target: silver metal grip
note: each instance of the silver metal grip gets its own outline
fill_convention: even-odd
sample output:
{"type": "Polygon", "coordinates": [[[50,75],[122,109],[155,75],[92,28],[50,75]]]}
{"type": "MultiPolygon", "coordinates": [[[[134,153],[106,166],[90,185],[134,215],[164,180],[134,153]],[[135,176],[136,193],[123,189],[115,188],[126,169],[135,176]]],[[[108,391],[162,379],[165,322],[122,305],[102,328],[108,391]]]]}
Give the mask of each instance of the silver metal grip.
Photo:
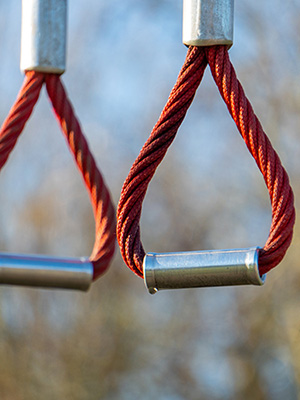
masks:
{"type": "Polygon", "coordinates": [[[250,248],[248,249],[218,250],[183,252],[158,254],[156,253],[149,253],[145,255],[143,264],[145,284],[151,294],[153,294],[159,290],[169,289],[221,286],[242,285],[250,284],[255,285],[263,285],[265,280],[265,275],[260,276],[258,268],[258,248],[250,248]]]}
{"type": "Polygon", "coordinates": [[[233,42],[233,26],[234,4],[234,0],[183,0],[183,43],[186,45],[200,46],[223,45],[227,45],[231,46],[233,42]]]}
{"type": "Polygon", "coordinates": [[[87,259],[63,258],[56,258],[34,255],[24,255],[6,254],[0,253],[0,284],[13,285],[30,286],[46,288],[52,288],[71,289],[87,291],[92,281],[93,275],[93,264],[87,259]]]}
{"type": "Polygon", "coordinates": [[[22,18],[21,41],[21,58],[20,67],[22,71],[31,70],[43,72],[61,74],[65,71],[66,57],[66,35],[67,13],[67,0],[22,0],[22,18]]]}

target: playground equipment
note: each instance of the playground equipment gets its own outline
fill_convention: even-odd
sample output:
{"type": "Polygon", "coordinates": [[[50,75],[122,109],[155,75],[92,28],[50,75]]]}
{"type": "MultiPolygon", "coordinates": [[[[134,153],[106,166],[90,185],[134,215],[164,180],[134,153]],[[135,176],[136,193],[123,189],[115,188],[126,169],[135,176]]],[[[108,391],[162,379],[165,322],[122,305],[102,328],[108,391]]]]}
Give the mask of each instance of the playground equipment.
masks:
{"type": "Polygon", "coordinates": [[[86,141],[77,118],[59,76],[65,71],[66,45],[66,22],[67,0],[22,0],[22,9],[21,69],[25,72],[24,82],[16,101],[0,130],[0,169],[2,168],[29,118],[38,99],[41,88],[45,84],[53,109],[74,159],[81,174],[90,197],[94,213],[96,233],[93,251],[89,258],[59,258],[31,255],[0,254],[0,284],[7,284],[83,290],[87,290],[92,282],[106,271],[113,255],[115,246],[115,213],[109,192],[86,141]]]}
{"type": "MultiPolygon", "coordinates": [[[[295,218],[294,199],[288,176],[252,108],[237,77],[233,66],[230,61],[228,51],[233,42],[233,0],[183,0],[183,42],[188,48],[186,59],[173,89],[159,119],[131,169],[122,189],[117,212],[117,237],[123,259],[127,266],[140,277],[144,277],[146,286],[151,294],[162,289],[249,284],[262,285],[265,280],[265,275],[281,261],[291,243],[295,218]],[[160,254],[145,253],[140,238],[140,220],[143,201],[149,184],[157,168],[172,143],[199,86],[205,70],[208,65],[221,95],[246,145],[262,174],[269,192],[272,209],[272,222],[267,243],[261,248],[201,251],[160,254]]],[[[60,78],[65,69],[66,25],[67,0],[23,0],[21,62],[21,68],[25,73],[25,80],[17,99],[0,131],[0,169],[4,166],[38,99],[41,88],[45,84],[54,111],[89,193],[94,212],[96,228],[95,242],[92,254],[88,259],[59,259],[50,257],[0,254],[0,283],[20,285],[87,290],[92,280],[102,275],[108,267],[114,252],[115,242],[115,225],[114,208],[107,188],[93,158],[60,78]]]]}
{"type": "Polygon", "coordinates": [[[183,43],[189,47],[185,62],[179,74],[177,81],[161,114],[149,137],[135,161],[123,186],[117,212],[117,237],[124,262],[137,275],[144,278],[146,286],[151,294],[163,289],[246,284],[262,285],[265,279],[265,274],[282,260],[291,242],[295,217],[293,194],[287,174],[253,110],[236,75],[234,68],[230,61],[228,51],[233,42],[233,0],[183,0],[183,43]],[[226,105],[238,129],[263,176],[270,195],[272,210],[272,223],[268,239],[263,248],[251,249],[171,253],[163,254],[145,253],[140,237],[140,220],[143,201],[149,184],[158,166],[164,157],[178,130],[193,99],[208,64],[213,78],[226,105]]]}

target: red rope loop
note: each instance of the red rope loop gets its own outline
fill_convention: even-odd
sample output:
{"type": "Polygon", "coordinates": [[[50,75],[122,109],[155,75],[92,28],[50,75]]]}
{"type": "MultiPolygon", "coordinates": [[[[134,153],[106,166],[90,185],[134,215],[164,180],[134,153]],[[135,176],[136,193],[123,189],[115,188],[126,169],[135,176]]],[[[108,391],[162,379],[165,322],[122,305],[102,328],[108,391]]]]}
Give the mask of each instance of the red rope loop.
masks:
{"type": "Polygon", "coordinates": [[[43,84],[43,77],[32,72],[28,72],[25,77],[24,81],[16,100],[1,128],[0,133],[0,169],[3,167],[7,160],[17,141],[17,140],[30,116],[37,101],[43,84]]]}
{"type": "Polygon", "coordinates": [[[149,183],[173,140],[200,83],[205,69],[208,62],[215,81],[224,100],[250,152],[255,159],[263,175],[270,194],[272,209],[272,222],[269,237],[259,256],[259,268],[261,274],[265,273],[276,266],[280,262],[291,242],[295,215],[292,190],[290,186],[287,174],[282,166],[279,158],[262,128],[246,96],[231,64],[226,46],[214,46],[210,47],[190,47],[184,64],[166,105],[150,136],[133,165],[123,185],[117,212],[117,236],[122,256],[127,266],[140,276],[144,276],[142,264],[145,253],[140,240],[140,228],[139,224],[143,202],[149,183]]]}
{"type": "Polygon", "coordinates": [[[109,192],[89,148],[71,104],[68,98],[59,76],[54,74],[45,74],[27,70],[23,85],[13,106],[0,131],[0,170],[7,160],[10,153],[14,147],[18,138],[31,114],[39,96],[40,91],[44,82],[56,116],[60,124],[78,168],[80,171],[89,194],[94,213],[95,223],[95,241],[93,250],[90,259],[94,268],[93,280],[102,275],[108,267],[114,252],[115,244],[115,222],[114,209],[109,192]]]}

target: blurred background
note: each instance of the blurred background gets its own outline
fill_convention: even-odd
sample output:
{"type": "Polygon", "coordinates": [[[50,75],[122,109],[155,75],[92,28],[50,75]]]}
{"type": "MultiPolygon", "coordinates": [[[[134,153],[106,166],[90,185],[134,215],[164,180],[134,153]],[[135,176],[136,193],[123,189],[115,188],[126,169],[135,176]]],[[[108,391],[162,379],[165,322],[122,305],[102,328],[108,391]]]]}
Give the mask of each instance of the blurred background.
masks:
{"type": "MultiPolygon", "coordinates": [[[[67,400],[111,400],[160,399],[164,400],[233,399],[300,399],[300,318],[299,225],[296,224],[293,243],[282,263],[269,273],[264,287],[214,288],[160,292],[153,297],[148,294],[143,282],[124,265],[118,250],[109,271],[94,284],[88,293],[9,287],[0,287],[0,400],[62,399],[67,400]]],[[[181,42],[182,16],[182,1],[161,0],[93,1],[69,1],[67,68],[63,80],[99,166],[117,204],[123,181],[163,108],[185,58],[186,48],[181,42]]],[[[208,70],[177,137],[151,183],[144,205],[142,219],[142,238],[146,250],[155,252],[263,246],[267,238],[271,220],[269,197],[263,179],[229,115],[208,70]]],[[[0,176],[0,249],[7,252],[40,253],[67,256],[89,255],[94,240],[94,222],[87,194],[53,115],[44,89],[32,116],[0,176]]],[[[247,0],[238,0],[235,5],[235,40],[229,54],[246,93],[289,174],[296,198],[300,195],[300,143],[298,132],[300,124],[300,4],[296,1],[267,0],[258,3],[247,0]]],[[[21,0],[0,1],[0,31],[1,87],[0,118],[4,120],[22,84],[23,76],[19,71],[21,0]]]]}

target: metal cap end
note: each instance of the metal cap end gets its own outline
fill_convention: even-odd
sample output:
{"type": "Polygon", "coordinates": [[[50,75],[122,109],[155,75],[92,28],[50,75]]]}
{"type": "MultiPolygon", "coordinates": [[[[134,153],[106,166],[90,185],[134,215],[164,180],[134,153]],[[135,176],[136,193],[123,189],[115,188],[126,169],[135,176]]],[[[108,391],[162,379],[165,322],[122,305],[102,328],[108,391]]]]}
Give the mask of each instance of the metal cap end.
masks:
{"type": "Polygon", "coordinates": [[[232,47],[233,43],[233,40],[229,40],[225,38],[207,39],[194,39],[188,40],[183,37],[183,43],[187,46],[199,46],[197,47],[206,46],[225,45],[229,46],[228,47],[228,48],[232,47]]]}
{"type": "Polygon", "coordinates": [[[157,293],[158,289],[156,286],[155,275],[155,257],[156,253],[147,253],[144,258],[143,263],[143,268],[144,282],[150,294],[154,294],[157,293]]]}
{"type": "Polygon", "coordinates": [[[35,71],[37,72],[54,74],[61,75],[65,72],[65,67],[60,67],[62,68],[56,67],[51,66],[53,65],[43,65],[39,64],[30,66],[31,65],[27,65],[23,67],[21,63],[20,65],[20,68],[21,72],[31,71],[35,71]]]}
{"type": "Polygon", "coordinates": [[[259,272],[259,267],[258,263],[259,257],[259,248],[257,247],[255,248],[250,248],[246,256],[245,263],[247,267],[248,271],[247,272],[248,277],[251,284],[261,286],[265,283],[266,275],[267,274],[265,274],[261,276],[259,272]]]}

